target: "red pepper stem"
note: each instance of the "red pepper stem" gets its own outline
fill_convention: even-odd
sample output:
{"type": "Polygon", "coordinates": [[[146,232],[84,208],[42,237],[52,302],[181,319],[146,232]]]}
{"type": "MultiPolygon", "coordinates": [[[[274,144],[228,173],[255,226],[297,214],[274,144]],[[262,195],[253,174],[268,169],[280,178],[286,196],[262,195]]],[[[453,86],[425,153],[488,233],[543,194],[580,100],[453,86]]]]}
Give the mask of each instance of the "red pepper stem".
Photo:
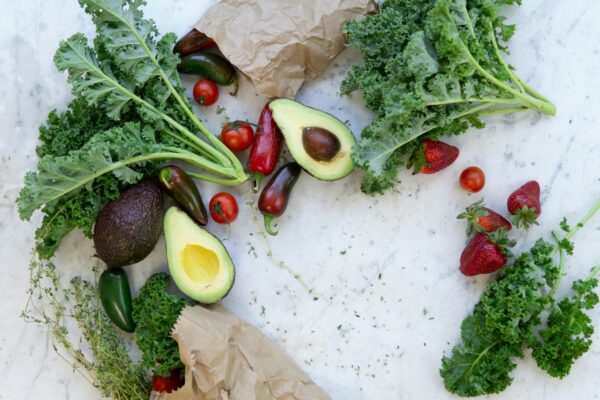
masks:
{"type": "Polygon", "coordinates": [[[256,193],[259,191],[260,187],[260,183],[264,175],[260,173],[255,173],[254,176],[254,182],[255,180],[254,189],[254,193],[256,193]]]}
{"type": "Polygon", "coordinates": [[[274,217],[272,216],[274,215],[266,214],[264,216],[264,224],[265,230],[268,234],[272,236],[276,236],[278,233],[277,231],[273,231],[271,225],[271,223],[274,217]]]}

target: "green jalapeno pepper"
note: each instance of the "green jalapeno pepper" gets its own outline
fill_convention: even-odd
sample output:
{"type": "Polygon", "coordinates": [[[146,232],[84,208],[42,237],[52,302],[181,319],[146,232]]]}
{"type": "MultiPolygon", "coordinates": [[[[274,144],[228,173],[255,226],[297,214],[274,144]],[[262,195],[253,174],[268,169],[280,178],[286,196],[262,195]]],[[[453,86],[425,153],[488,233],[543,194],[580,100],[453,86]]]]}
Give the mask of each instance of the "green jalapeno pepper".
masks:
{"type": "Polygon", "coordinates": [[[134,332],[135,328],[135,324],[132,315],[132,302],[130,288],[127,276],[125,272],[122,268],[113,268],[104,271],[101,275],[99,281],[99,291],[101,302],[106,313],[110,320],[118,327],[127,332],[134,332]]]}

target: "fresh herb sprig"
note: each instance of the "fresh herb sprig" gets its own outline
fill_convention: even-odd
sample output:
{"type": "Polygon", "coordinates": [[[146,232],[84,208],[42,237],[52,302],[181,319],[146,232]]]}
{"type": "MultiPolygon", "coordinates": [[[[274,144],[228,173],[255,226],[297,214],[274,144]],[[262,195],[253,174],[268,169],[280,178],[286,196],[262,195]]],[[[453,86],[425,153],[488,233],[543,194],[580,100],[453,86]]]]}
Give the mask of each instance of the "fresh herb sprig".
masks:
{"type": "Polygon", "coordinates": [[[174,34],[167,34],[160,38],[153,20],[144,19],[141,8],[146,2],[138,0],[79,0],[81,5],[96,25],[96,36],[92,47],[83,34],[78,33],[61,43],[54,59],[57,68],[67,73],[75,98],[65,113],[52,112],[40,132],[41,144],[37,150],[41,158],[36,171],[27,174],[17,202],[21,219],[29,220],[36,209],[41,209],[45,216],[36,236],[36,247],[42,258],[52,257],[66,233],[80,227],[91,237],[91,228],[101,206],[119,195],[126,187],[154,174],[158,163],[168,160],[177,160],[205,171],[209,174],[191,173],[195,178],[226,185],[239,185],[248,178],[238,158],[195,117],[176,70],[179,59],[172,51],[176,38],[174,34]]]}
{"type": "MultiPolygon", "coordinates": [[[[442,136],[463,134],[469,127],[483,128],[482,117],[533,110],[552,115],[556,112],[555,106],[518,77],[502,55],[508,51],[505,45],[515,32],[515,26],[506,24],[506,18],[499,13],[505,5],[515,5],[519,0],[385,0],[381,6],[381,12],[347,24],[345,31],[351,45],[363,54],[364,66],[354,66],[342,85],[342,92],[346,94],[360,90],[369,109],[376,113],[375,120],[362,132],[362,140],[353,153],[354,162],[366,171],[366,178],[362,187],[366,193],[380,192],[395,185],[398,167],[406,164],[409,159],[424,162],[424,158],[418,156],[423,138],[436,139],[442,136]]],[[[414,165],[416,171],[425,165],[414,165]]]]}
{"type": "Polygon", "coordinates": [[[23,315],[26,321],[38,323],[47,327],[56,353],[71,364],[74,370],[80,373],[106,397],[110,397],[116,400],[148,400],[152,386],[147,378],[145,368],[130,358],[127,345],[103,311],[96,286],[86,280],[74,279],[66,286],[62,283],[54,265],[46,260],[41,260],[35,257],[30,264],[31,285],[29,291],[30,298],[23,315]]]}
{"type": "Polygon", "coordinates": [[[468,397],[501,392],[513,382],[510,373],[516,366],[514,359],[523,357],[523,349],[528,346],[539,367],[556,377],[566,377],[574,362],[590,348],[593,329],[590,318],[585,312],[592,309],[598,302],[598,297],[593,291],[598,284],[596,276],[600,271],[600,267],[595,267],[586,279],[575,281],[572,286],[573,294],[557,302],[555,295],[566,267],[566,254],[573,254],[573,245],[570,241],[574,234],[584,226],[600,208],[600,200],[575,227],[571,228],[563,221],[560,226],[566,231],[563,237],[553,233],[556,245],[541,239],[527,252],[523,253],[510,265],[505,266],[497,279],[487,287],[473,311],[463,322],[461,328],[462,343],[453,348],[451,355],[443,357],[440,372],[447,390],[460,396],[468,397]],[[554,261],[558,252],[559,257],[558,264],[554,261]],[[543,319],[546,310],[550,314],[543,319]]]}

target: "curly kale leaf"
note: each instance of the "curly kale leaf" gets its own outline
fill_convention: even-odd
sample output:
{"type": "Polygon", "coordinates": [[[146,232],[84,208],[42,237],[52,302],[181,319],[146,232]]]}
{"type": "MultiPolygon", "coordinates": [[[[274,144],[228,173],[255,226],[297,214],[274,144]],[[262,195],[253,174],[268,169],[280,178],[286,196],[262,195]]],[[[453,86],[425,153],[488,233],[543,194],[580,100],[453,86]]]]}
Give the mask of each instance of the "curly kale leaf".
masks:
{"type": "Polygon", "coordinates": [[[510,385],[512,378],[509,374],[515,367],[512,357],[522,357],[522,346],[531,339],[535,329],[540,323],[540,315],[549,301],[546,292],[546,281],[544,277],[547,271],[556,269],[551,256],[555,247],[540,239],[529,252],[524,253],[516,259],[512,265],[504,267],[502,275],[487,287],[474,309],[472,314],[464,320],[462,328],[462,343],[453,349],[451,356],[443,358],[440,373],[448,390],[460,396],[474,396],[500,392],[510,385]]]}
{"type": "Polygon", "coordinates": [[[562,378],[568,374],[573,363],[590,349],[593,328],[591,319],[585,312],[598,304],[599,298],[594,289],[599,285],[596,276],[600,270],[600,266],[595,268],[586,280],[575,281],[572,286],[573,295],[556,302],[554,296],[564,272],[565,264],[564,255],[572,253],[573,246],[569,239],[586,224],[600,208],[599,201],[572,230],[564,220],[560,226],[567,232],[562,238],[553,233],[557,245],[553,245],[541,239],[527,252],[522,253],[512,264],[504,267],[497,279],[489,284],[471,313],[463,322],[461,330],[462,343],[453,348],[451,355],[443,357],[440,374],[448,391],[466,397],[497,393],[505,389],[512,381],[510,373],[515,367],[514,358],[523,356],[522,350],[527,346],[532,349],[532,355],[539,366],[553,376],[562,378]],[[560,254],[558,266],[554,260],[556,253],[560,254]]]}
{"type": "Polygon", "coordinates": [[[18,201],[19,211],[22,218],[29,219],[35,210],[44,206],[47,213],[54,213],[59,202],[64,202],[84,191],[92,193],[89,189],[93,188],[96,179],[107,173],[111,173],[120,184],[130,185],[138,182],[144,177],[144,173],[135,170],[136,166],[146,167],[151,160],[145,154],[156,153],[161,147],[155,142],[154,132],[148,127],[141,129],[140,124],[128,123],[121,127],[115,128],[93,136],[82,148],[70,152],[66,155],[59,157],[45,156],[39,162],[37,171],[28,173],[25,178],[25,186],[20,192],[18,201]]]}
{"type": "MultiPolygon", "coordinates": [[[[121,191],[125,189],[125,185],[121,184],[113,175],[102,175],[96,179],[91,187],[68,199],[62,199],[53,206],[52,211],[46,208],[42,210],[44,214],[41,226],[35,232],[36,250],[42,259],[50,259],[55,253],[64,237],[73,230],[79,228],[87,237],[91,238],[95,221],[100,210],[103,205],[118,198],[121,191]]],[[[136,171],[155,171],[155,164],[144,167],[136,167],[136,171]]],[[[153,172],[145,172],[144,176],[149,176],[153,172]]]]}
{"type": "Polygon", "coordinates": [[[417,2],[406,0],[386,0],[381,7],[381,13],[348,23],[345,28],[351,46],[362,52],[364,65],[353,67],[342,84],[342,92],[347,94],[360,89],[368,108],[376,113],[374,120],[362,133],[362,140],[352,154],[355,164],[365,170],[366,174],[363,190],[368,193],[380,192],[394,185],[399,166],[407,165],[424,138],[437,139],[443,136],[462,134],[471,127],[480,128],[484,126],[481,118],[491,114],[499,114],[533,109],[550,114],[555,112],[554,106],[519,79],[503,58],[502,52],[506,50],[502,43],[510,39],[514,32],[514,26],[505,24],[505,18],[499,14],[502,6],[516,3],[511,0],[429,0],[417,2]]]}
{"type": "Polygon", "coordinates": [[[157,273],[148,278],[146,282],[133,302],[133,318],[136,324],[135,334],[137,343],[142,353],[142,359],[141,363],[144,368],[153,369],[155,374],[161,376],[169,376],[172,370],[182,368],[177,342],[169,336],[181,312],[189,304],[184,300],[166,292],[170,277],[164,273],[157,273]]]}
{"type": "Polygon", "coordinates": [[[591,319],[585,312],[594,308],[599,302],[598,296],[593,290],[599,285],[595,276],[600,269],[596,268],[588,279],[575,281],[572,286],[574,296],[566,297],[552,307],[547,323],[547,327],[541,330],[531,344],[533,357],[536,361],[539,367],[548,372],[551,376],[563,378],[568,375],[574,362],[589,350],[592,342],[591,337],[594,332],[591,319]]]}
{"type": "Polygon", "coordinates": [[[520,255],[513,264],[505,267],[499,279],[488,286],[482,295],[473,312],[473,316],[480,330],[488,336],[496,338],[509,343],[524,343],[533,333],[534,329],[540,322],[539,315],[546,307],[549,300],[546,294],[546,273],[556,269],[551,255],[555,247],[540,239],[530,251],[520,255]]]}
{"type": "Polygon", "coordinates": [[[510,373],[517,366],[511,359],[517,357],[523,357],[520,345],[511,344],[492,337],[487,337],[478,332],[478,326],[471,315],[463,321],[461,328],[461,336],[463,344],[456,346],[452,351],[452,356],[443,358],[440,372],[444,379],[445,387],[451,392],[464,397],[468,397],[501,392],[513,382],[510,373]]]}

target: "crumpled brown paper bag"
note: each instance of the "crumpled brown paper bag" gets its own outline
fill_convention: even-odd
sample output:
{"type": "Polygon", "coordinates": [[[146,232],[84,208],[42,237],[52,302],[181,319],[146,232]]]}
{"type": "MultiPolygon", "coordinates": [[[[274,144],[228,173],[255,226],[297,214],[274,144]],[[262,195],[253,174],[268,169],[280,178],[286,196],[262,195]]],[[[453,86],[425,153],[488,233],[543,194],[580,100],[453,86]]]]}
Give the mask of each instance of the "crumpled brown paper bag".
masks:
{"type": "Polygon", "coordinates": [[[184,387],[170,394],[152,394],[151,400],[330,400],[329,396],[312,381],[285,353],[253,326],[222,310],[212,311],[199,306],[185,308],[176,324],[172,335],[179,345],[179,349],[182,360],[186,367],[184,387]]]}
{"type": "Polygon", "coordinates": [[[293,98],[306,80],[314,79],[322,74],[333,59],[344,49],[343,26],[347,21],[374,10],[375,4],[369,0],[222,0],[206,12],[195,26],[197,30],[206,34],[216,42],[224,56],[252,81],[258,92],[269,97],[284,97],[293,98]]]}

